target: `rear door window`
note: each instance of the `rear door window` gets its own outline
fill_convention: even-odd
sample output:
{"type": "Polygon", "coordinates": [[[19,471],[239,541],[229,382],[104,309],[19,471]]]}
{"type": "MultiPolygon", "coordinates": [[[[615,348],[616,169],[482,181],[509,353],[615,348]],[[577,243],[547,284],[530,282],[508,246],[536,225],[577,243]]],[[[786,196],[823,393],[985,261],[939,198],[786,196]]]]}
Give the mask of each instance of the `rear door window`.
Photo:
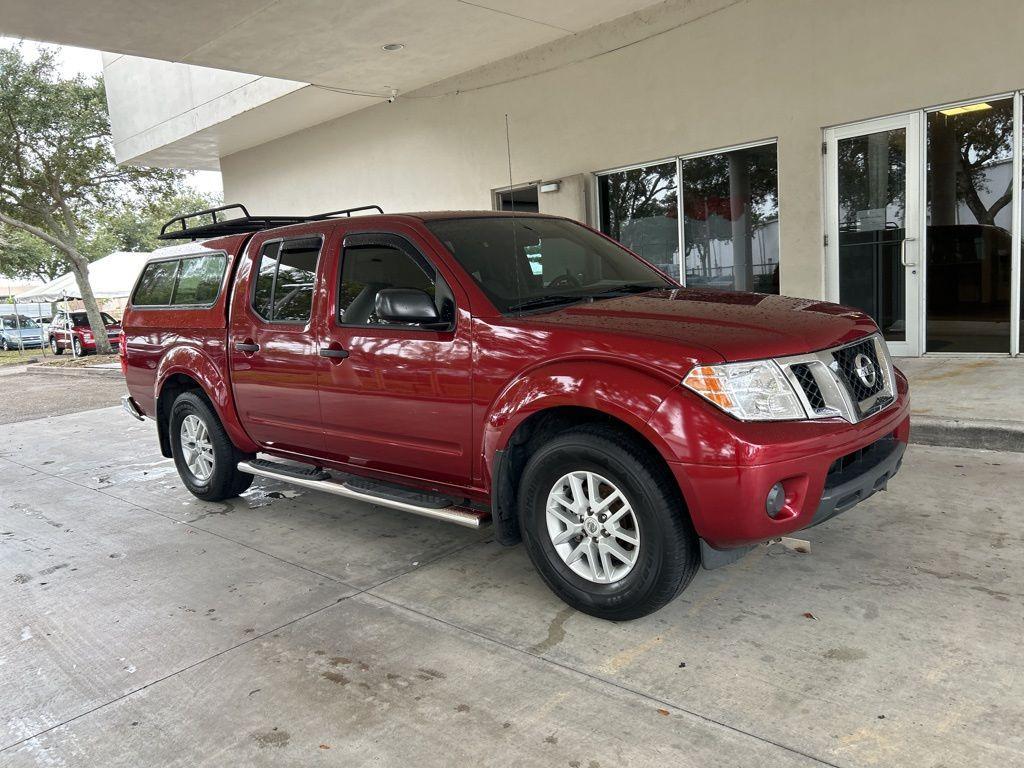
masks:
{"type": "Polygon", "coordinates": [[[263,246],[257,268],[252,305],[257,315],[270,322],[305,324],[310,320],[317,265],[323,239],[316,237],[272,242],[263,246]]]}

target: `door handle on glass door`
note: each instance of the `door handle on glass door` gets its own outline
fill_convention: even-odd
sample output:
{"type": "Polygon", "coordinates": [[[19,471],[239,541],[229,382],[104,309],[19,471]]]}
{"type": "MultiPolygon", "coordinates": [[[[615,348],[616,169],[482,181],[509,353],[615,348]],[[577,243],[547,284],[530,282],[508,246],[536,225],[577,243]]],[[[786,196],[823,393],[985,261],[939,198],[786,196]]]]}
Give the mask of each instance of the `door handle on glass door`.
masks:
{"type": "Polygon", "coordinates": [[[916,242],[917,238],[911,237],[906,237],[901,241],[900,252],[901,264],[906,267],[916,266],[916,262],[908,262],[906,256],[906,244],[909,242],[916,242]]]}

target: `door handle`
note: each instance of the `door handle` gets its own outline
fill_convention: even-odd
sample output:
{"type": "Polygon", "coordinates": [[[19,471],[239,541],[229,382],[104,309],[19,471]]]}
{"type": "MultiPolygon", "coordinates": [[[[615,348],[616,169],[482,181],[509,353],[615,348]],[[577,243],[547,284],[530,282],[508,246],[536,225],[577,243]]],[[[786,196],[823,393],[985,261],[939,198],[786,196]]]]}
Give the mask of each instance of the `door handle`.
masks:
{"type": "Polygon", "coordinates": [[[917,238],[911,237],[906,237],[901,241],[900,254],[901,264],[906,267],[916,266],[916,262],[908,262],[906,256],[906,242],[916,242],[917,238]]]}
{"type": "Polygon", "coordinates": [[[239,342],[234,345],[235,350],[248,354],[252,354],[258,351],[260,348],[258,344],[250,342],[239,342]]]}
{"type": "Polygon", "coordinates": [[[326,358],[343,359],[347,358],[349,355],[349,351],[339,348],[324,347],[319,349],[319,355],[326,358]]]}

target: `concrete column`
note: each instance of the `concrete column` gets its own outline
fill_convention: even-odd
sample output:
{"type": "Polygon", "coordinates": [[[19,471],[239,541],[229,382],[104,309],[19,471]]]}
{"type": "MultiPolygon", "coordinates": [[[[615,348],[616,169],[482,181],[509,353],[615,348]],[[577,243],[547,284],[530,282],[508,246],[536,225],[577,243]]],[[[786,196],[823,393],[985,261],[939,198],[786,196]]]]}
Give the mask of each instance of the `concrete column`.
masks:
{"type": "Polygon", "coordinates": [[[824,191],[821,147],[822,137],[821,129],[810,125],[780,133],[778,141],[780,270],[780,288],[783,295],[811,298],[824,298],[824,191]]]}
{"type": "Polygon", "coordinates": [[[745,152],[737,151],[728,154],[730,193],[730,205],[732,228],[732,248],[734,283],[736,290],[746,291],[754,289],[752,254],[750,202],[751,204],[749,164],[745,152]]]}
{"type": "Polygon", "coordinates": [[[867,173],[868,179],[868,209],[886,209],[889,199],[889,139],[891,134],[887,131],[870,134],[867,138],[868,142],[867,173]]]}
{"type": "Polygon", "coordinates": [[[957,212],[957,174],[959,154],[958,136],[952,121],[947,116],[939,115],[933,120],[929,120],[929,146],[930,178],[926,194],[930,194],[930,225],[955,225],[957,212]]]}
{"type": "Polygon", "coordinates": [[[592,178],[591,174],[578,174],[562,177],[559,181],[560,189],[556,192],[538,192],[538,205],[540,213],[568,217],[584,223],[593,223],[588,221],[588,192],[592,178]]]}

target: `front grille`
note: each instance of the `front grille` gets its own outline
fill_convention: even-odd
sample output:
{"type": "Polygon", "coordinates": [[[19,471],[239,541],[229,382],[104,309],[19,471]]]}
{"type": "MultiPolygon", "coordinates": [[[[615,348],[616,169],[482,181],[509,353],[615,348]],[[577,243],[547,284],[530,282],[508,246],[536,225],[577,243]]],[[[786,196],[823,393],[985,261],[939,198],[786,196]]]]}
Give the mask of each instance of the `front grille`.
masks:
{"type": "Polygon", "coordinates": [[[807,417],[814,419],[840,417],[851,423],[856,423],[884,409],[893,402],[896,396],[894,374],[880,336],[876,334],[846,346],[775,359],[783,370],[805,409],[807,417]],[[859,357],[861,370],[870,383],[866,382],[857,374],[859,357]],[[874,380],[870,381],[871,367],[874,366],[874,380]]]}
{"type": "Polygon", "coordinates": [[[835,350],[832,354],[838,367],[837,372],[856,402],[861,402],[879,393],[885,385],[884,375],[878,361],[873,340],[869,338],[861,342],[835,350]],[[856,359],[861,355],[865,355],[873,367],[875,372],[874,383],[870,385],[866,384],[857,373],[856,359]]]}
{"type": "Polygon", "coordinates": [[[826,407],[826,402],[818,384],[813,375],[808,364],[802,363],[797,363],[790,366],[792,372],[803,390],[809,404],[815,412],[819,412],[826,407]]]}

